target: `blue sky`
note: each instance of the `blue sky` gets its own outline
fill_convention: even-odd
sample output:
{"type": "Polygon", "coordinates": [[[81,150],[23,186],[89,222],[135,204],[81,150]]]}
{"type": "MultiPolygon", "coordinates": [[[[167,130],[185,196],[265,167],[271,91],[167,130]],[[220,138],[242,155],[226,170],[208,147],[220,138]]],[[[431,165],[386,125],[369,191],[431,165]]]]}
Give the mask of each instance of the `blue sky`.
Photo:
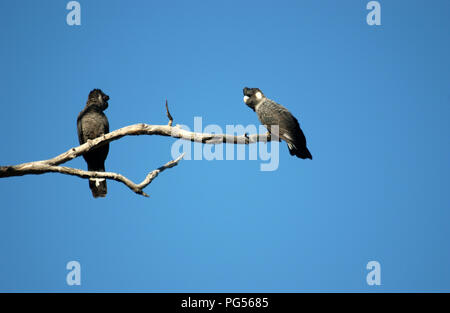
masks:
{"type": "MultiPolygon", "coordinates": [[[[175,123],[193,126],[194,116],[202,116],[204,125],[258,124],[256,116],[242,101],[242,87],[260,87],[267,96],[283,104],[298,118],[307,137],[314,161],[291,158],[285,144],[280,144],[280,165],[276,172],[260,172],[260,161],[183,161],[175,168],[163,173],[145,190],[151,198],[137,196],[120,183],[109,182],[107,199],[93,200],[86,180],[57,174],[0,179],[0,291],[97,291],[204,292],[393,291],[450,291],[449,211],[450,103],[449,1],[381,1],[381,26],[366,25],[366,1],[199,1],[81,1],[81,26],[66,25],[66,1],[1,1],[0,2],[0,97],[1,165],[51,158],[78,144],[75,121],[92,88],[102,88],[111,98],[107,114],[112,130],[135,123],[166,124],[164,102],[167,97],[175,123]],[[66,262],[77,260],[82,268],[82,286],[66,285],[66,262]],[[374,259],[381,264],[381,286],[366,285],[366,264],[374,259]]],[[[105,169],[123,174],[140,182],[148,172],[171,160],[172,138],[141,136],[124,138],[111,144],[105,169]]],[[[85,169],[84,159],[78,158],[65,165],[85,169]]]]}

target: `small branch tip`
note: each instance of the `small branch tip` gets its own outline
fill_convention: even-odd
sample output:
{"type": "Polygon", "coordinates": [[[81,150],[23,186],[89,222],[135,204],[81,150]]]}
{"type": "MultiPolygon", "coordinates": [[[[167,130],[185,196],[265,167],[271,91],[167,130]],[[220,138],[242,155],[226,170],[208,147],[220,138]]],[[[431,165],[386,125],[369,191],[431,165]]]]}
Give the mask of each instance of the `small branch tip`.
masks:
{"type": "Polygon", "coordinates": [[[171,126],[172,126],[173,122],[173,118],[170,113],[168,106],[168,101],[167,98],[165,104],[167,116],[169,120],[168,125],[171,126]]]}

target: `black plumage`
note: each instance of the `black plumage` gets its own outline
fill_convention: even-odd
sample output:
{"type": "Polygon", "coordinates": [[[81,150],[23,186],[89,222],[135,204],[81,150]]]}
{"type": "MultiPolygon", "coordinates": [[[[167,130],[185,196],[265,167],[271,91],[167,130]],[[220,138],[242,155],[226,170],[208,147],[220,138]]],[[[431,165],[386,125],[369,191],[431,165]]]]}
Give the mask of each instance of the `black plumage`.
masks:
{"type": "MultiPolygon", "coordinates": [[[[105,94],[99,89],[94,89],[89,94],[85,108],[79,113],[77,120],[77,127],[79,142],[81,144],[101,136],[109,132],[109,123],[107,117],[103,112],[108,106],[109,96],[105,94]]],[[[109,150],[109,144],[105,144],[86,153],[83,156],[87,164],[89,171],[105,172],[105,168],[104,163],[107,157],[109,150]]],[[[94,197],[105,197],[107,193],[107,185],[105,179],[89,179],[89,186],[94,197]]]]}
{"type": "Polygon", "coordinates": [[[266,126],[269,132],[271,131],[271,125],[279,125],[279,138],[287,142],[290,154],[303,159],[312,159],[312,156],[306,145],[306,139],[304,134],[300,127],[298,120],[284,107],[276,102],[265,97],[261,90],[257,88],[246,88],[243,89],[245,103],[256,112],[261,123],[266,126]]]}

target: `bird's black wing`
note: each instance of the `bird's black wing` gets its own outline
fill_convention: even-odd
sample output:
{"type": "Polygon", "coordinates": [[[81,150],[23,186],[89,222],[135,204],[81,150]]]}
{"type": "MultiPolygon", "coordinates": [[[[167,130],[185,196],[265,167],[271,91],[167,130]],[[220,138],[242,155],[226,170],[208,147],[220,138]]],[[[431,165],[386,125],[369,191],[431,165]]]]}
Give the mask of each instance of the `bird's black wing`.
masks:
{"type": "Polygon", "coordinates": [[[283,124],[283,127],[280,127],[280,138],[286,141],[288,145],[289,151],[291,155],[295,155],[300,158],[305,159],[312,159],[312,156],[310,152],[307,147],[306,138],[303,132],[297,119],[292,115],[288,112],[291,118],[292,118],[288,124],[288,126],[283,124]]]}
{"type": "Polygon", "coordinates": [[[273,115],[277,117],[279,128],[279,137],[283,140],[288,144],[289,151],[291,155],[295,155],[300,158],[308,158],[312,159],[312,156],[308,149],[307,150],[306,138],[295,115],[294,117],[284,106],[277,104],[272,106],[272,109],[276,111],[276,114],[273,115]]]}

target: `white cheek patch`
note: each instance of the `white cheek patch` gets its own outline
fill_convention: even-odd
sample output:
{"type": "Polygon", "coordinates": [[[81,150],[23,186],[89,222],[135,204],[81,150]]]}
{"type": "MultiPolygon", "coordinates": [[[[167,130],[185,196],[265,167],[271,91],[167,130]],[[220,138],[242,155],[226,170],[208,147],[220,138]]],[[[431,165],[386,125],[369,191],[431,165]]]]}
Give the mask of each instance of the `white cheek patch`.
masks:
{"type": "Polygon", "coordinates": [[[100,102],[101,104],[103,101],[102,96],[100,95],[99,94],[98,99],[100,102]]]}
{"type": "Polygon", "coordinates": [[[257,92],[255,95],[258,100],[262,99],[262,95],[261,92],[257,92]]]}
{"type": "Polygon", "coordinates": [[[249,98],[248,96],[244,96],[243,100],[245,104],[246,102],[247,104],[247,102],[249,98]]]}

